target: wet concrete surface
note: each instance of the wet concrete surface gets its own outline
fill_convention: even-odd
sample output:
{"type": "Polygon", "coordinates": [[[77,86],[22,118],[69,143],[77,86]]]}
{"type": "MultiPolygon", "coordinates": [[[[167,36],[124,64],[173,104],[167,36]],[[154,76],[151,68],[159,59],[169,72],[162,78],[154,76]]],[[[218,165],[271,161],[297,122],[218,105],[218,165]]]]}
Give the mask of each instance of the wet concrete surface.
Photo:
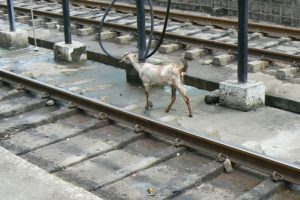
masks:
{"type": "MultiPolygon", "coordinates": [[[[168,87],[158,86],[152,88],[150,94],[154,107],[151,111],[144,111],[145,101],[144,90],[142,86],[134,86],[127,83],[124,70],[119,69],[99,63],[88,61],[85,63],[77,64],[55,63],[53,59],[53,52],[45,49],[40,48],[38,52],[32,50],[27,50],[9,53],[1,56],[0,63],[1,67],[60,87],[66,88],[70,90],[125,109],[137,113],[171,124],[192,130],[202,136],[210,137],[243,146],[250,149],[268,154],[277,158],[300,164],[299,147],[297,142],[300,138],[299,131],[299,115],[269,107],[265,107],[257,110],[245,113],[221,107],[217,105],[209,106],[204,103],[204,96],[208,92],[187,86],[194,114],[194,118],[187,118],[187,108],[180,96],[177,96],[177,100],[169,114],[163,112],[170,100],[170,90],[168,87]]],[[[220,81],[232,78],[236,75],[236,66],[233,64],[223,67],[219,67],[203,64],[203,60],[196,60],[189,62],[189,68],[187,73],[196,76],[215,81],[220,81]]],[[[254,74],[249,74],[250,79],[263,80],[267,87],[267,91],[272,91],[276,95],[296,100],[300,99],[300,93],[293,91],[299,91],[300,87],[295,78],[294,83],[281,81],[262,71],[254,74]]],[[[134,51],[135,44],[123,46],[110,42],[105,42],[109,49],[113,49],[114,55],[121,55],[126,51],[134,51]]],[[[46,38],[52,41],[62,41],[62,32],[39,29],[40,33],[39,38],[46,38]]],[[[87,37],[82,37],[74,36],[73,40],[84,41],[89,49],[100,50],[99,45],[93,40],[94,35],[87,37]]],[[[181,57],[184,51],[178,51],[169,55],[164,55],[158,54],[157,56],[166,61],[181,57]]],[[[209,55],[204,60],[208,60],[213,57],[209,55]]],[[[22,29],[27,25],[19,25],[22,29]]]]}

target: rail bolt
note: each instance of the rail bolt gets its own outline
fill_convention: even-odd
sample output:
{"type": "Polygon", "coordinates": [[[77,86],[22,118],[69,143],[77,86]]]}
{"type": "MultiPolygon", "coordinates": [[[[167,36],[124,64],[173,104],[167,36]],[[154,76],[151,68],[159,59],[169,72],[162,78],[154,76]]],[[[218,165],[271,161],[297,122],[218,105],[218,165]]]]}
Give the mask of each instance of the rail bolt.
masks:
{"type": "Polygon", "coordinates": [[[271,176],[272,180],[278,182],[282,181],[283,179],[284,181],[284,176],[275,171],[274,171],[271,176]]]}
{"type": "Polygon", "coordinates": [[[98,119],[103,120],[108,119],[108,115],[106,113],[102,112],[101,111],[98,115],[98,119]]]}
{"type": "Polygon", "coordinates": [[[77,104],[71,101],[71,102],[68,103],[68,108],[71,109],[77,108],[77,104]]]}
{"type": "Polygon", "coordinates": [[[144,127],[140,126],[142,125],[136,124],[135,127],[135,132],[138,133],[143,132],[144,131],[144,127]]]}

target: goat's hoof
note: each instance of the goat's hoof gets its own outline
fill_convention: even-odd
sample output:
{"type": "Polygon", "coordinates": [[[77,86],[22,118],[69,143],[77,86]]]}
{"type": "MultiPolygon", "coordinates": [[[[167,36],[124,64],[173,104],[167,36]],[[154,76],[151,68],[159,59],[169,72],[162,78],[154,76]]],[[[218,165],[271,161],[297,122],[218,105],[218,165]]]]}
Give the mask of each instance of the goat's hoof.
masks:
{"type": "Polygon", "coordinates": [[[149,101],[149,107],[152,108],[153,108],[153,105],[151,101],[149,101]]]}
{"type": "Polygon", "coordinates": [[[150,110],[151,109],[150,106],[145,106],[145,110],[150,110]]]}
{"type": "Polygon", "coordinates": [[[191,114],[189,114],[189,117],[192,118],[194,116],[191,114]]]}
{"type": "Polygon", "coordinates": [[[168,113],[169,113],[169,109],[166,109],[165,112],[168,113]]]}

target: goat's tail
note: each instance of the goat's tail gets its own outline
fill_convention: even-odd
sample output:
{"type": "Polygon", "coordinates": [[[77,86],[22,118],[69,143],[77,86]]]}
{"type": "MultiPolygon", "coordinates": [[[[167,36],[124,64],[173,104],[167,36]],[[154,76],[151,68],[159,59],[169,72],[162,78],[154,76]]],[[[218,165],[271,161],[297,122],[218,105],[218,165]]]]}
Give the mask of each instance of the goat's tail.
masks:
{"type": "Polygon", "coordinates": [[[186,59],[184,58],[182,59],[181,60],[181,61],[183,65],[181,69],[179,70],[182,72],[186,72],[188,67],[188,64],[186,59]]]}

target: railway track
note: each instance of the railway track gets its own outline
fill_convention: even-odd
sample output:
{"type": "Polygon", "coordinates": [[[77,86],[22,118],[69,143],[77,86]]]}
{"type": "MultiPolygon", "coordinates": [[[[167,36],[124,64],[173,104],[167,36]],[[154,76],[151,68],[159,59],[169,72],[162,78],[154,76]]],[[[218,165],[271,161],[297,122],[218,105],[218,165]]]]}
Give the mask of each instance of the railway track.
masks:
{"type": "MultiPolygon", "coordinates": [[[[195,24],[204,25],[211,25],[224,28],[234,28],[238,26],[237,20],[227,19],[218,17],[206,16],[202,16],[194,12],[191,15],[189,12],[171,11],[169,18],[172,20],[184,22],[190,22],[195,24]]],[[[300,39],[300,29],[296,28],[280,26],[271,25],[259,23],[250,22],[248,27],[250,32],[261,32],[273,36],[284,35],[291,38],[300,39]]],[[[72,0],[71,3],[75,5],[86,6],[92,8],[97,8],[104,9],[109,6],[109,2],[102,2],[90,0],[72,0]]],[[[124,4],[116,4],[112,7],[117,11],[121,12],[130,13],[128,12],[135,13],[136,11],[136,7],[132,5],[124,4]]],[[[165,18],[166,13],[163,9],[157,8],[154,11],[155,17],[161,18],[165,18]]],[[[150,9],[146,7],[145,12],[150,15],[150,9]]]]}
{"type": "Polygon", "coordinates": [[[299,194],[292,191],[297,186],[286,183],[300,183],[300,170],[298,166],[283,162],[233,146],[197,136],[190,132],[157,122],[149,119],[91,99],[0,69],[1,84],[0,89],[0,134],[1,138],[0,145],[19,156],[55,175],[107,199],[190,199],[208,198],[227,199],[265,199],[271,197],[275,197],[279,199],[297,199],[299,194]],[[230,167],[234,167],[232,173],[230,167]]]}
{"type": "MultiPolygon", "coordinates": [[[[164,37],[176,43],[197,45],[202,48],[209,49],[215,49],[224,50],[234,55],[237,53],[237,33],[235,29],[220,29],[218,23],[207,26],[208,25],[196,25],[192,23],[187,24],[175,21],[170,22],[164,37]]],[[[264,25],[260,25],[263,27],[255,29],[262,33],[272,32],[280,35],[282,37],[278,38],[264,36],[257,32],[249,34],[249,54],[253,55],[267,61],[289,62],[294,66],[299,66],[300,58],[299,41],[291,39],[294,35],[298,35],[299,29],[293,29],[284,27],[275,27],[264,25]],[[266,30],[268,26],[269,31],[266,30]]],[[[125,11],[132,11],[133,8],[129,6],[125,7],[119,6],[115,9],[120,9],[122,12],[115,11],[105,22],[105,27],[111,30],[130,33],[136,32],[136,16],[131,13],[121,13],[125,11]]],[[[86,7],[81,7],[73,6],[70,12],[72,21],[83,26],[89,25],[96,30],[105,11],[99,11],[99,10],[86,7]]],[[[34,7],[34,15],[46,19],[47,21],[58,20],[63,17],[60,4],[41,1],[36,1],[34,7]]],[[[15,9],[20,15],[28,14],[30,11],[28,2],[19,1],[21,2],[15,2],[15,9]]],[[[161,35],[162,21],[158,21],[154,27],[154,35],[161,35]]],[[[95,7],[104,6],[103,4],[89,1],[83,1],[82,4],[90,7],[93,3],[95,7]]],[[[0,5],[1,8],[6,8],[4,1],[0,5]]],[[[147,32],[150,32],[149,25],[150,27],[149,20],[147,22],[148,27],[147,32]]],[[[75,5],[79,1],[74,1],[75,5]]],[[[231,21],[232,25],[235,21],[231,21]]]]}

